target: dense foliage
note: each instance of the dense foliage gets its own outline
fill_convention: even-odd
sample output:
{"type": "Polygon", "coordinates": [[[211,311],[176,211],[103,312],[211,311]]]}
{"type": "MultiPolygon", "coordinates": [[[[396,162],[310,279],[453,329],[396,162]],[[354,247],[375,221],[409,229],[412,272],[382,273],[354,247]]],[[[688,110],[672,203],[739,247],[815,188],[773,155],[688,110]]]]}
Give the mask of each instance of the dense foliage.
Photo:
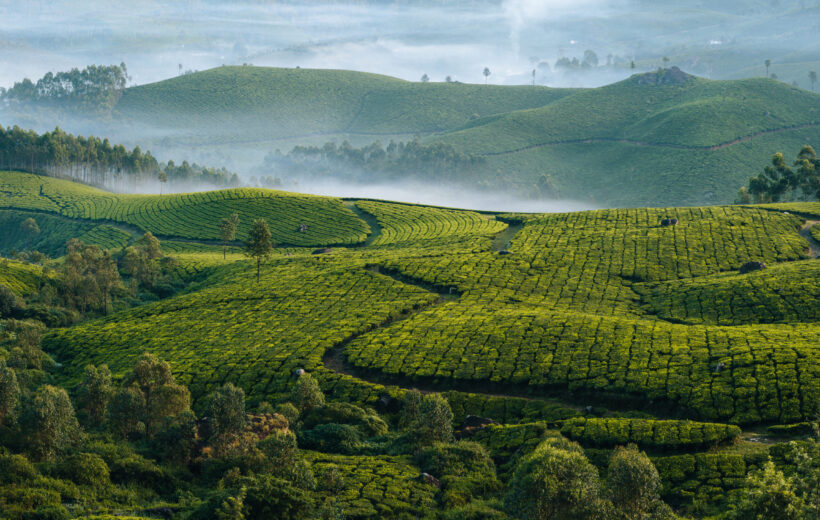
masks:
{"type": "Polygon", "coordinates": [[[782,153],[777,153],[772,157],[771,164],[766,166],[762,174],[749,179],[748,187],[741,188],[737,201],[741,203],[758,202],[779,202],[783,200],[820,200],[820,159],[812,147],[807,145],[802,147],[793,164],[797,169],[790,168],[782,153]]]}
{"type": "Polygon", "coordinates": [[[338,147],[333,141],[320,146],[296,146],[286,155],[268,154],[261,167],[261,171],[273,171],[279,177],[302,180],[317,179],[337,179],[345,181],[370,182],[419,181],[442,183],[452,183],[460,181],[466,176],[475,175],[475,170],[485,164],[483,158],[462,153],[449,144],[439,143],[426,145],[417,139],[407,142],[391,142],[385,147],[378,142],[358,148],[345,141],[338,147]]]}
{"type": "Polygon", "coordinates": [[[67,72],[48,73],[35,83],[27,78],[8,89],[0,88],[0,103],[15,108],[24,108],[31,105],[44,104],[74,111],[89,111],[103,113],[110,112],[120,99],[129,79],[125,62],[119,65],[105,66],[92,65],[80,70],[75,68],[67,72]]]}
{"type": "Polygon", "coordinates": [[[6,170],[15,169],[69,179],[101,187],[124,190],[132,190],[162,178],[173,186],[189,186],[195,183],[201,183],[210,186],[238,186],[240,182],[236,174],[226,170],[203,167],[195,164],[191,165],[186,161],[179,165],[170,160],[167,164],[159,163],[148,151],[144,152],[138,146],[130,151],[121,145],[112,145],[108,139],[101,139],[91,136],[87,138],[69,134],[58,128],[51,132],[39,134],[31,130],[26,131],[16,126],[6,129],[0,127],[0,168],[6,170]]]}

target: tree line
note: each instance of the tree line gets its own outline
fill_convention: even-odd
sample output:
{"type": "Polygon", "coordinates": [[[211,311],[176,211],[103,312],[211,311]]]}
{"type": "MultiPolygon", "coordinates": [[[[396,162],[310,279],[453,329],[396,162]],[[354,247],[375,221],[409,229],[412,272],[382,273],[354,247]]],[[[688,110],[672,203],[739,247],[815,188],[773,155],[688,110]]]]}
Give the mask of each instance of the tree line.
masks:
{"type": "Polygon", "coordinates": [[[793,200],[805,201],[820,200],[820,159],[812,147],[807,145],[802,147],[796,158],[790,166],[782,153],[778,152],[772,157],[770,165],[765,166],[762,173],[749,179],[748,185],[741,188],[735,203],[760,203],[777,202],[793,200]]]}
{"type": "Polygon", "coordinates": [[[16,83],[9,89],[0,88],[0,103],[7,107],[22,108],[31,104],[44,104],[55,108],[102,113],[112,110],[121,97],[130,78],[125,63],[118,65],[103,66],[91,65],[83,69],[74,68],[66,72],[48,73],[34,83],[28,77],[16,83]]]}
{"type": "Polygon", "coordinates": [[[235,187],[241,184],[237,175],[222,168],[218,169],[191,164],[186,161],[178,165],[171,161],[162,164],[147,151],[143,152],[138,145],[130,151],[122,145],[112,145],[109,140],[92,137],[75,136],[58,128],[51,132],[39,134],[31,130],[26,131],[16,126],[7,129],[0,126],[0,169],[19,170],[72,180],[107,189],[120,190],[134,190],[148,182],[168,183],[172,185],[186,186],[192,183],[202,183],[219,187],[235,187]]]}
{"type": "Polygon", "coordinates": [[[351,179],[364,181],[410,179],[446,181],[462,179],[465,173],[485,164],[484,158],[464,153],[445,143],[422,144],[417,138],[407,142],[390,141],[386,147],[378,142],[356,148],[346,140],[340,145],[330,141],[321,146],[295,146],[287,155],[276,152],[267,155],[262,166],[266,171],[281,171],[288,176],[313,176],[329,178],[338,177],[341,169],[342,175],[351,179]]]}

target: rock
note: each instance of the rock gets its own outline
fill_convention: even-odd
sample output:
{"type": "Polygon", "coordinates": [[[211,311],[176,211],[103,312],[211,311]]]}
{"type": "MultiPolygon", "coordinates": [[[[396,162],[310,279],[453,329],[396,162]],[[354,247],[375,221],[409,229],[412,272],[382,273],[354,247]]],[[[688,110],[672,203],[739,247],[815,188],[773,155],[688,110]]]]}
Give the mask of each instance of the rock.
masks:
{"type": "Polygon", "coordinates": [[[305,224],[303,223],[299,225],[298,232],[306,232],[308,228],[309,227],[305,224]]]}
{"type": "Polygon", "coordinates": [[[433,476],[427,473],[422,472],[419,479],[422,483],[435,486],[435,487],[440,488],[441,484],[439,480],[433,476]]]}
{"type": "Polygon", "coordinates": [[[401,405],[400,401],[394,398],[387,394],[381,394],[376,403],[379,410],[383,412],[392,413],[397,413],[400,409],[401,405]]]}
{"type": "Polygon", "coordinates": [[[456,437],[459,439],[469,438],[479,431],[492,424],[498,424],[494,419],[471,415],[467,415],[462,423],[460,430],[456,432],[456,437]]]}
{"type": "Polygon", "coordinates": [[[749,273],[755,271],[766,269],[766,264],[762,262],[758,261],[750,261],[743,264],[740,268],[740,274],[744,274],[749,273]]]}
{"type": "Polygon", "coordinates": [[[293,376],[296,378],[298,378],[305,374],[307,372],[302,368],[298,368],[294,370],[293,371],[293,376]]]}

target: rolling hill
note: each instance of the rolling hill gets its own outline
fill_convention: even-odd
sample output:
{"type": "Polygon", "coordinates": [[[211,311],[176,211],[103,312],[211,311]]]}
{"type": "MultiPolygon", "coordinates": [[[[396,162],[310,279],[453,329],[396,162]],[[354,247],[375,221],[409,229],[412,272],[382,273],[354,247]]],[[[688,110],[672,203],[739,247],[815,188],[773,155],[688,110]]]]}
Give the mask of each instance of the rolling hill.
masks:
{"type": "MultiPolygon", "coordinates": [[[[299,170],[262,160],[275,149],[286,152],[296,145],[317,145],[348,140],[355,145],[420,138],[423,144],[445,143],[460,152],[484,159],[483,163],[459,174],[463,186],[533,197],[542,176],[547,174],[557,196],[606,207],[689,205],[730,203],[749,177],[758,173],[776,151],[794,155],[803,145],[820,142],[820,95],[770,79],[715,81],[691,76],[675,68],[637,75],[617,83],[594,89],[555,89],[537,86],[500,86],[453,83],[414,83],[380,75],[348,71],[226,66],[126,89],[110,117],[90,124],[67,120],[60,124],[73,133],[101,132],[118,141],[147,148],[165,158],[188,159],[258,175],[300,180],[299,170]]],[[[341,164],[322,173],[344,182],[362,178],[378,181],[378,173],[359,174],[353,165],[341,164]]],[[[407,173],[402,176],[429,182],[434,163],[417,174],[407,173]]]]}
{"type": "Polygon", "coordinates": [[[463,129],[446,133],[433,139],[455,145],[461,151],[487,157],[490,169],[519,172],[519,181],[529,178],[532,183],[541,172],[549,173],[564,197],[594,201],[609,206],[649,205],[653,206],[727,202],[732,200],[738,188],[760,169],[776,151],[788,152],[820,140],[820,96],[771,80],[710,81],[672,71],[640,75],[613,85],[579,92],[540,108],[520,111],[474,123],[463,129]]]}
{"type": "Polygon", "coordinates": [[[421,137],[427,142],[447,142],[461,151],[486,158],[487,164],[463,180],[465,184],[527,194],[541,175],[548,174],[561,196],[605,206],[658,206],[732,202],[738,188],[777,151],[789,152],[820,140],[820,96],[770,79],[712,81],[688,75],[675,68],[636,76],[618,83],[595,89],[559,89],[438,83],[413,83],[376,75],[344,71],[223,67],[128,89],[115,109],[121,118],[144,135],[136,139],[180,152],[204,151],[241,162],[278,148],[346,139],[356,143],[421,137]]]}
{"type": "MultiPolygon", "coordinates": [[[[750,470],[760,466],[776,449],[749,436],[770,424],[799,424],[815,414],[820,384],[819,318],[811,304],[817,296],[817,264],[800,232],[806,221],[795,213],[816,215],[816,204],[620,209],[551,214],[488,214],[370,200],[341,200],[262,190],[227,190],[175,196],[119,196],[67,182],[25,174],[0,172],[0,220],[16,223],[22,214],[36,216],[43,234],[68,238],[98,224],[164,235],[163,249],[178,258],[180,271],[201,274],[179,294],[45,333],[44,345],[61,365],[57,377],[67,386],[76,383],[87,364],[107,363],[118,377],[145,351],[162,356],[199,405],[208,393],[228,381],[243,387],[252,405],[285,399],[297,368],[311,372],[331,400],[378,406],[385,396],[400,397],[409,387],[445,393],[459,423],[469,414],[490,417],[501,423],[475,435],[498,461],[562,435],[581,442],[591,459],[604,466],[611,447],[633,441],[650,453],[664,481],[664,498],[684,507],[693,500],[723,508],[750,470]],[[226,259],[212,242],[207,218],[194,234],[188,220],[203,217],[203,203],[211,216],[241,206],[244,220],[267,217],[276,235],[285,236],[292,215],[307,212],[337,240],[348,236],[362,239],[318,254],[307,248],[277,247],[256,284],[253,264],[232,248],[226,259]],[[765,261],[769,269],[744,275],[737,271],[747,260],[765,261]],[[142,207],[159,207],[156,218],[142,218],[142,207]],[[675,217],[676,226],[660,226],[660,219],[675,217]],[[279,197],[297,203],[276,205],[279,197]]],[[[0,281],[21,293],[38,284],[39,268],[7,261],[0,263],[0,281]]],[[[341,465],[370,464],[379,458],[352,455],[331,459],[341,465]]],[[[354,518],[371,501],[343,505],[354,518]]],[[[319,461],[335,456],[316,453],[319,461]]],[[[310,236],[317,245],[325,235],[310,236]]]]}

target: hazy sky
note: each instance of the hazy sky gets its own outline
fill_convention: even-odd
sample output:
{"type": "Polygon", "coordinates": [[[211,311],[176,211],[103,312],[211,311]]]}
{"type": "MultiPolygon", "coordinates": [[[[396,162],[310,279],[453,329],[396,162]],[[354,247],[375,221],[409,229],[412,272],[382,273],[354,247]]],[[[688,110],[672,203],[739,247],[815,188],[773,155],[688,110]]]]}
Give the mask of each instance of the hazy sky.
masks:
{"type": "Polygon", "coordinates": [[[483,82],[482,69],[491,68],[490,83],[519,84],[532,82],[532,69],[537,69],[537,83],[555,86],[595,86],[622,79],[632,72],[627,66],[566,74],[553,68],[559,56],[583,58],[584,50],[594,50],[603,65],[609,55],[637,61],[638,70],[658,67],[664,54],[687,71],[707,76],[726,77],[760,74],[763,54],[779,62],[819,60],[817,1],[779,1],[776,9],[771,0],[728,1],[568,0],[521,0],[302,2],[253,1],[248,3],[213,1],[38,1],[0,0],[0,86],[8,86],[24,77],[38,78],[46,72],[88,65],[126,62],[136,83],[143,84],[177,75],[180,67],[200,70],[224,64],[250,63],[269,66],[334,68],[369,71],[416,81],[425,73],[434,81],[443,81],[446,75],[463,82],[483,82]]]}

